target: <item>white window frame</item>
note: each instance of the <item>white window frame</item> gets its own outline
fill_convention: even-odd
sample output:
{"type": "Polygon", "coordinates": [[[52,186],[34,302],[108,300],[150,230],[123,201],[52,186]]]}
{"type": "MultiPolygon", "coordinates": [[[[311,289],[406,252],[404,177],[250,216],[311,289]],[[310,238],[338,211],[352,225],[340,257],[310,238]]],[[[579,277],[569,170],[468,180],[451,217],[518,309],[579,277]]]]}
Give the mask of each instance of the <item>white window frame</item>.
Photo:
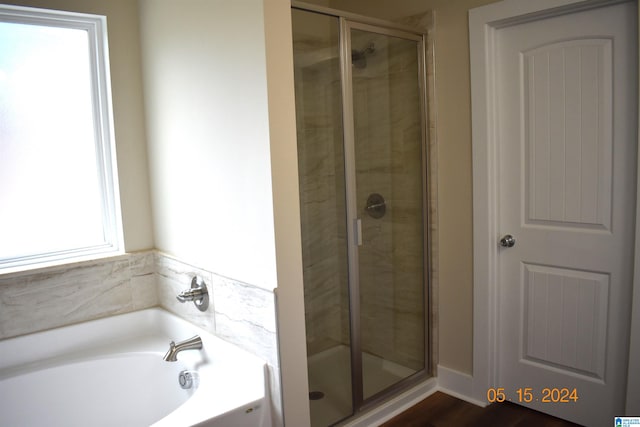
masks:
{"type": "Polygon", "coordinates": [[[96,165],[102,202],[102,219],[104,238],[104,243],[88,247],[72,248],[54,252],[48,252],[19,257],[0,259],[0,274],[17,270],[22,270],[106,257],[124,253],[124,244],[119,191],[111,95],[110,69],[108,51],[107,21],[105,16],[63,11],[7,5],[0,5],[0,22],[26,24],[83,30],[87,31],[88,36],[92,91],[95,148],[96,152],[96,165]]]}

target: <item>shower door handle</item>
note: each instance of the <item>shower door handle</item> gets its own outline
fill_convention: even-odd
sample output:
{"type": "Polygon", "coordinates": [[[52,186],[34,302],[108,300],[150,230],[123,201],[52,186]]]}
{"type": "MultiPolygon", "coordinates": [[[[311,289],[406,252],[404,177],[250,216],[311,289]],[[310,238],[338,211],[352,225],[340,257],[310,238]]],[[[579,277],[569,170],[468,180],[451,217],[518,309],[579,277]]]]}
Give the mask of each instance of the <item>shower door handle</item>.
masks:
{"type": "Polygon", "coordinates": [[[357,218],[355,221],[354,234],[355,232],[355,241],[357,245],[358,246],[362,246],[362,223],[360,218],[357,218]]]}

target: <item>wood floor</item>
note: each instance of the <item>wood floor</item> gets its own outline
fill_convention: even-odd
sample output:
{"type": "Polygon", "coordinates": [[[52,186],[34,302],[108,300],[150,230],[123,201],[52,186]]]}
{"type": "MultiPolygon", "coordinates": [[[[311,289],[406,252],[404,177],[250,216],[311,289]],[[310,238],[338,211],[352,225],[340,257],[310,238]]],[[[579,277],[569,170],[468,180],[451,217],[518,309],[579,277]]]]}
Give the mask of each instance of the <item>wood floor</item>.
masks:
{"type": "Polygon", "coordinates": [[[510,403],[495,403],[483,408],[440,392],[436,392],[421,402],[382,425],[382,427],[579,427],[578,425],[510,403]]]}

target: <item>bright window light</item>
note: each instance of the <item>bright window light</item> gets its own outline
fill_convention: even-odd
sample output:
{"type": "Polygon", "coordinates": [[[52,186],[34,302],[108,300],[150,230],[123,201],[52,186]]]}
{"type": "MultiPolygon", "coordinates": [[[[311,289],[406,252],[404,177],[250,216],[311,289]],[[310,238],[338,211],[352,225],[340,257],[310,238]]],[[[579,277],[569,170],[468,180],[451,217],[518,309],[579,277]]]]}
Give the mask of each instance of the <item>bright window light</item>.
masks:
{"type": "Polygon", "coordinates": [[[0,273],[3,268],[121,251],[121,231],[112,129],[106,41],[106,22],[104,17],[0,5],[0,273]]]}

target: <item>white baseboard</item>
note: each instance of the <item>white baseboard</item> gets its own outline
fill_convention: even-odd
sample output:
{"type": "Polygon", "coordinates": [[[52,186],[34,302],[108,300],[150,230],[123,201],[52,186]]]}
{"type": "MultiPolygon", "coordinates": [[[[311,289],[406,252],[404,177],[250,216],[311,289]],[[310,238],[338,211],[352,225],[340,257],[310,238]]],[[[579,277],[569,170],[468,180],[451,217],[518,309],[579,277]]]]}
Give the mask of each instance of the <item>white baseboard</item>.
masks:
{"type": "Polygon", "coordinates": [[[488,403],[485,401],[480,401],[472,397],[473,385],[473,376],[439,365],[437,366],[437,375],[438,389],[443,392],[450,395],[478,406],[485,407],[488,403]]]}

